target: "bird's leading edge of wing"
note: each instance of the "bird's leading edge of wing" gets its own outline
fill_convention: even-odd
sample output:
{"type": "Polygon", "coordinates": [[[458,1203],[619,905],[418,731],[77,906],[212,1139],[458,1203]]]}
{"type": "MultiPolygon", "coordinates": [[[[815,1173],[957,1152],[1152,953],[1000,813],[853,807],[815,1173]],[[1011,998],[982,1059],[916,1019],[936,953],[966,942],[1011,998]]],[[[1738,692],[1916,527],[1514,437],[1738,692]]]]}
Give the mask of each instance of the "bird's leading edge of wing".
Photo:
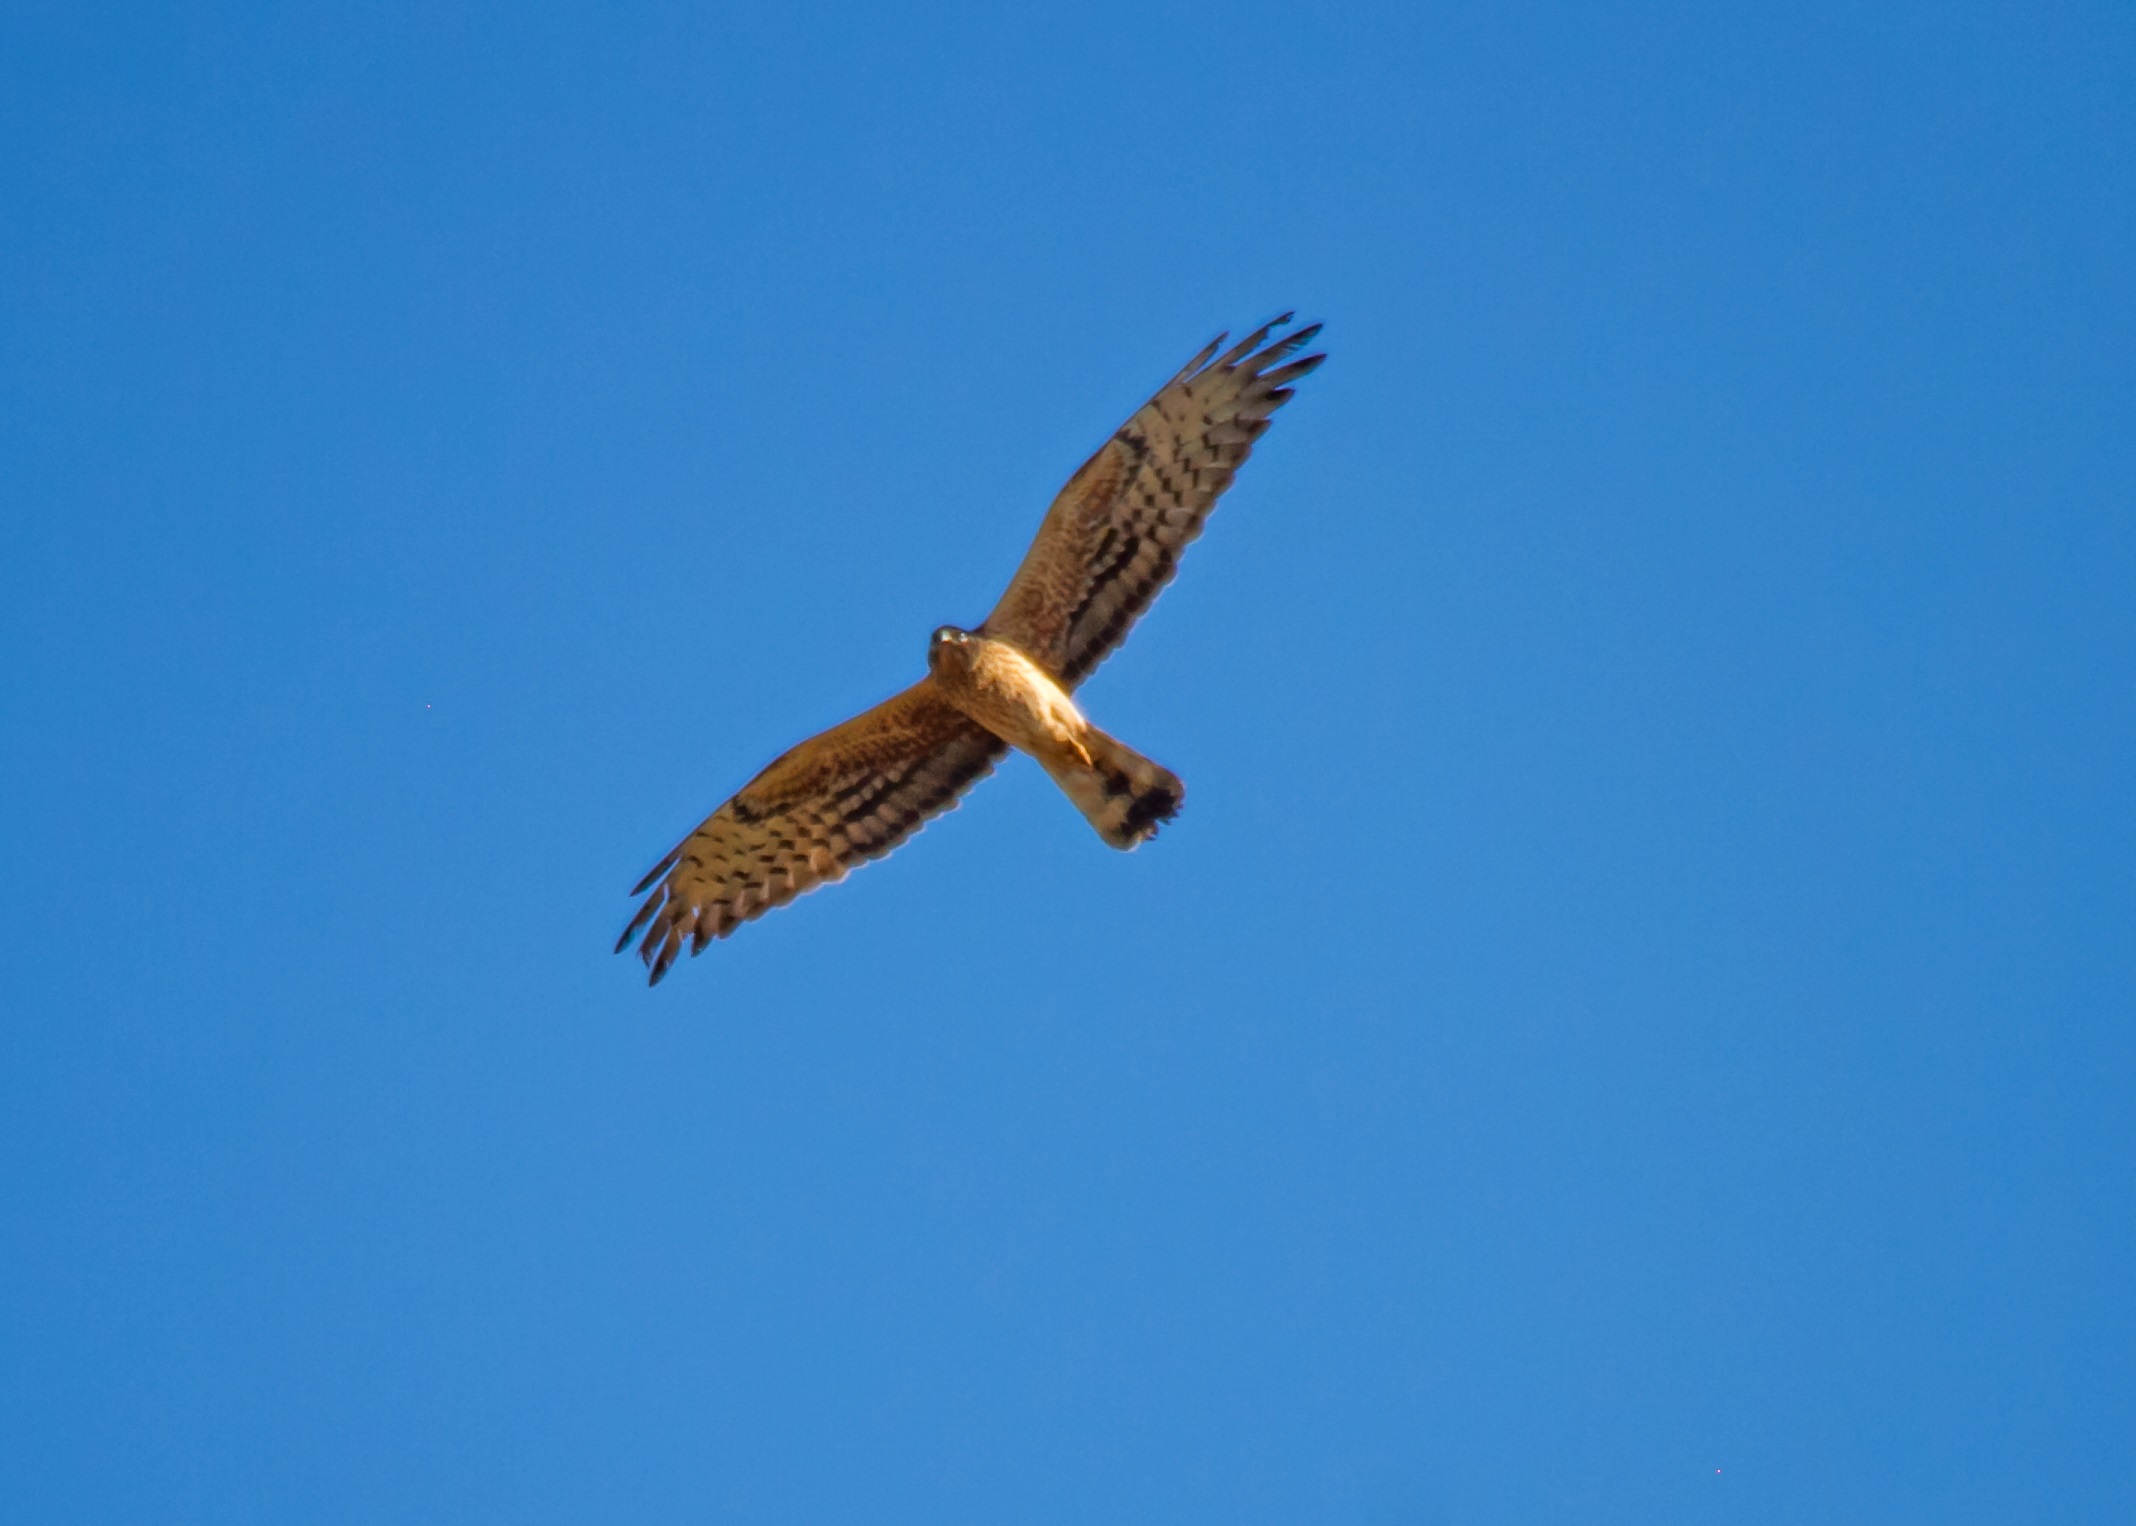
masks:
{"type": "Polygon", "coordinates": [[[1218,355],[1225,336],[1219,336],[1123,425],[1072,477],[1053,503],[1028,554],[982,631],[1020,645],[1072,688],[1123,640],[1129,628],[1173,575],[1181,550],[1200,533],[1207,516],[1277,409],[1292,395],[1288,385],[1321,365],[1324,354],[1288,359],[1320,333],[1317,323],[1269,344],[1270,333],[1290,319],[1287,313],[1218,355]]]}
{"type": "Polygon", "coordinates": [[[649,894],[616,944],[619,952],[643,931],[640,952],[656,984],[687,942],[693,955],[742,924],[818,885],[840,879],[852,865],[886,854],[990,771],[1006,745],[950,706],[927,678],[898,695],[790,750],[771,764],[660,861],[632,893],[649,894]]]}

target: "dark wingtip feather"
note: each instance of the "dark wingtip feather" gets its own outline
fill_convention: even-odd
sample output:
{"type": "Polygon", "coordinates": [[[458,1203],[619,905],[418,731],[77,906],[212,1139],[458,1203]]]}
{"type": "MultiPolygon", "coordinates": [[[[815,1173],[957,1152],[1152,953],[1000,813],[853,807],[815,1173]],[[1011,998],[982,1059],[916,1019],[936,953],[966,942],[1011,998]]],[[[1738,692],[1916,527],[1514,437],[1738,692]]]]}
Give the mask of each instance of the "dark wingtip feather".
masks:
{"type": "Polygon", "coordinates": [[[648,985],[657,984],[673,964],[681,946],[681,931],[679,927],[671,927],[652,964],[648,985]]]}
{"type": "Polygon", "coordinates": [[[1227,368],[1235,365],[1258,350],[1276,328],[1289,321],[1291,315],[1287,313],[1262,325],[1229,349],[1214,363],[1216,367],[1227,368]]]}
{"type": "Polygon", "coordinates": [[[1272,386],[1282,386],[1300,379],[1316,370],[1327,358],[1323,352],[1295,360],[1272,371],[1263,372],[1260,378],[1263,383],[1272,386]]]}
{"type": "Polygon", "coordinates": [[[670,870],[678,860],[681,850],[679,845],[660,860],[634,887],[629,893],[634,896],[644,894],[659,878],[670,870]]]}
{"type": "Polygon", "coordinates": [[[1178,372],[1172,380],[1176,382],[1196,375],[1206,368],[1228,337],[1228,330],[1219,333],[1178,372]]]}
{"type": "Polygon", "coordinates": [[[660,894],[649,898],[637,911],[619,937],[614,952],[621,953],[641,929],[652,917],[664,899],[660,894]]]}
{"type": "Polygon", "coordinates": [[[1268,369],[1305,346],[1321,331],[1321,325],[1315,324],[1273,343],[1252,356],[1245,367],[1256,375],[1263,375],[1268,369]]]}

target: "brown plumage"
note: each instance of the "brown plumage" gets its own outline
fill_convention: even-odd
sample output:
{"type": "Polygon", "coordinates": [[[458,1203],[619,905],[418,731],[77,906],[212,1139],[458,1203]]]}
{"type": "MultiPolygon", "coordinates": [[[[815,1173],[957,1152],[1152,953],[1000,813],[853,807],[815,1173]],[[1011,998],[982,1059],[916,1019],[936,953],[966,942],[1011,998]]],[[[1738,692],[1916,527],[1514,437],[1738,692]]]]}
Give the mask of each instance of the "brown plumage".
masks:
{"type": "Polygon", "coordinates": [[[1320,331],[1317,324],[1268,345],[1288,313],[1220,354],[1222,337],[1203,350],[1113,435],[1063,486],[1002,600],[976,632],[941,628],[929,650],[929,677],[884,703],[797,746],[772,763],[657,864],[632,893],[648,896],[617,943],[618,952],[635,938],[655,983],[687,943],[693,954],[746,921],[895,847],[987,773],[1011,744],[1034,755],[1109,844],[1132,849],[1177,811],[1185,791],[1176,776],[1091,725],[1069,697],[1156,597],[1293,383],[1319,366],[1324,355],[1290,359],[1320,331]]]}
{"type": "Polygon", "coordinates": [[[772,763],[657,864],[631,892],[648,895],[616,944],[618,953],[643,929],[641,952],[656,984],[686,941],[695,955],[708,941],[826,881],[837,881],[856,863],[884,855],[991,769],[1007,745],[945,702],[929,678],[902,693],[791,750],[772,763]]]}
{"type": "Polygon", "coordinates": [[[1177,813],[1185,793],[1177,776],[1090,724],[1066,692],[1044,668],[1009,641],[945,627],[937,631],[928,655],[931,676],[948,702],[993,735],[1035,758],[1110,845],[1129,850],[1155,835],[1160,825],[1177,813]]]}
{"type": "Polygon", "coordinates": [[[1320,333],[1318,324],[1262,348],[1272,330],[1290,319],[1288,313],[1217,356],[1223,337],[1213,342],[1138,411],[1068,481],[1050,509],[1027,556],[981,631],[1021,646],[1072,690],[1112,651],[1176,570],[1178,554],[1194,538],[1277,408],[1292,396],[1287,384],[1314,371],[1326,357],[1316,354],[1278,365],[1320,333]]]}

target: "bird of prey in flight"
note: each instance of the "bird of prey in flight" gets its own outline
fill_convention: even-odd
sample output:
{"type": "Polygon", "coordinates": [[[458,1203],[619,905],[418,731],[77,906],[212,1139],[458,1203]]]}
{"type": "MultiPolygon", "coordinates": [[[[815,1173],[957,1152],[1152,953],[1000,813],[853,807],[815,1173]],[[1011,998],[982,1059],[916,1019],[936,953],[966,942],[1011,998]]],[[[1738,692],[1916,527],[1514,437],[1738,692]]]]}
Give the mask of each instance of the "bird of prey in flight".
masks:
{"type": "Polygon", "coordinates": [[[1288,313],[1228,348],[1220,335],[1142,407],[1066,482],[999,604],[976,630],[940,627],[929,641],[928,675],[908,689],[778,757],[658,862],[631,893],[646,896],[616,945],[618,953],[642,933],[639,951],[657,984],[686,943],[693,955],[743,923],[892,849],[956,800],[1012,746],[1032,754],[1109,845],[1132,850],[1179,810],[1185,790],[1177,776],[1089,723],[1070,697],[1153,601],[1293,384],[1323,363],[1321,353],[1290,359],[1320,332],[1317,323],[1269,343],[1288,313]]]}

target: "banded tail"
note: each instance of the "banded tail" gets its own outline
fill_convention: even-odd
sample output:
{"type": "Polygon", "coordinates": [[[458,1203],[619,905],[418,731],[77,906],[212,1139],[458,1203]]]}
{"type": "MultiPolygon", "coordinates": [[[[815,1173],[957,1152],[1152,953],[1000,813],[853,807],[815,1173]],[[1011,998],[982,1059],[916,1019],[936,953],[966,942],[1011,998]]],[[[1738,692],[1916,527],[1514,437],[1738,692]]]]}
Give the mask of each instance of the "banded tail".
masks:
{"type": "Polygon", "coordinates": [[[1073,755],[1041,760],[1050,775],[1109,845],[1128,851],[1156,834],[1160,825],[1177,814],[1184,799],[1184,785],[1176,775],[1095,727],[1087,727],[1080,739],[1092,761],[1087,765],[1073,755]]]}

